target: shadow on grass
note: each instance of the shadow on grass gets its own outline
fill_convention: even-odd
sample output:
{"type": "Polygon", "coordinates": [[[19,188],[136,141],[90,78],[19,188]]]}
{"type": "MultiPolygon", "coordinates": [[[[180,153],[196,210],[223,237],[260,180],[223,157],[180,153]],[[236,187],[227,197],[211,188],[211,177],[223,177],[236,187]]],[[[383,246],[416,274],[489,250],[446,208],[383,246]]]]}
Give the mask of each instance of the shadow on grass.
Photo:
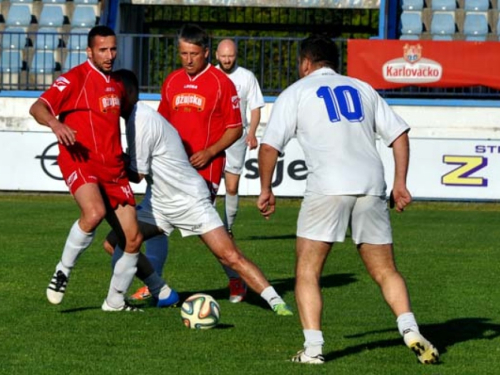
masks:
{"type": "MultiPolygon", "coordinates": [[[[321,283],[322,288],[332,288],[339,287],[350,284],[356,281],[354,274],[334,274],[322,276],[321,283]]],[[[270,280],[271,285],[274,287],[278,294],[284,297],[285,301],[289,302],[289,299],[284,295],[288,292],[294,292],[295,278],[286,278],[284,279],[278,279],[270,280]]],[[[198,293],[205,293],[210,295],[217,300],[223,300],[228,298],[228,291],[227,287],[222,289],[215,289],[195,291],[187,291],[179,292],[180,299],[180,303],[193,294],[198,293]]],[[[268,304],[256,293],[249,291],[243,303],[245,303],[260,307],[265,309],[269,309],[268,304]]]]}
{"type": "MultiPolygon", "coordinates": [[[[489,340],[494,339],[500,336],[500,324],[491,323],[489,318],[469,318],[461,318],[453,319],[443,323],[436,324],[420,325],[420,332],[436,347],[441,355],[447,352],[448,348],[458,343],[473,340],[484,339],[489,340]]],[[[373,349],[404,345],[401,337],[396,339],[381,340],[353,346],[337,351],[331,352],[325,355],[325,360],[329,361],[362,352],[368,349],[373,349]]],[[[385,330],[377,330],[355,335],[346,336],[346,338],[356,338],[393,331],[396,332],[396,329],[387,329],[385,330]]]]}
{"type": "Polygon", "coordinates": [[[295,240],[297,235],[293,234],[288,234],[290,235],[275,235],[265,236],[261,235],[257,236],[250,236],[239,238],[235,241],[242,240],[284,240],[291,239],[295,240]]]}
{"type": "Polygon", "coordinates": [[[72,313],[84,311],[91,310],[101,310],[101,306],[85,306],[87,307],[82,307],[67,309],[61,311],[61,313],[72,313]]]}

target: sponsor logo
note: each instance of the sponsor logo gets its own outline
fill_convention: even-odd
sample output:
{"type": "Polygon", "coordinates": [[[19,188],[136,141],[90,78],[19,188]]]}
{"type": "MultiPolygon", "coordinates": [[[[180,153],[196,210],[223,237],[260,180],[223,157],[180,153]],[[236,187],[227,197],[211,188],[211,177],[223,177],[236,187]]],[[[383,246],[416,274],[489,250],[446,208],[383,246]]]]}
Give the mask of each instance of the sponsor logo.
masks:
{"type": "Polygon", "coordinates": [[[74,183],[78,178],[78,175],[76,171],[75,171],[68,177],[67,184],[70,189],[74,183]]]}
{"type": "Polygon", "coordinates": [[[116,91],[114,87],[108,87],[104,90],[107,92],[114,92],[116,91]]]}
{"type": "Polygon", "coordinates": [[[405,44],[403,48],[403,57],[401,58],[391,60],[385,63],[382,68],[382,71],[384,79],[389,82],[414,84],[436,82],[441,79],[443,71],[442,65],[432,59],[423,58],[423,47],[419,44],[413,45],[409,44],[405,44]]]}
{"type": "Polygon", "coordinates": [[[58,149],[58,142],[53,142],[44,149],[41,155],[37,155],[35,158],[40,160],[42,169],[46,175],[53,179],[61,181],[63,180],[60,170],[57,163],[58,149]],[[55,148],[55,150],[52,149],[55,148]]]}
{"type": "Polygon", "coordinates": [[[129,198],[133,196],[133,194],[130,186],[121,186],[121,189],[123,193],[124,193],[127,198],[129,198]]]}
{"type": "Polygon", "coordinates": [[[184,87],[184,89],[198,89],[198,86],[194,84],[186,84],[184,87]]]}
{"type": "Polygon", "coordinates": [[[198,111],[202,111],[205,107],[205,103],[206,101],[204,97],[197,94],[191,93],[181,93],[174,96],[173,101],[173,110],[180,110],[182,107],[187,109],[192,108],[198,111]]]}
{"type": "Polygon", "coordinates": [[[233,109],[237,109],[240,108],[240,98],[236,95],[237,96],[232,96],[231,101],[233,109]]]}
{"type": "Polygon", "coordinates": [[[64,77],[60,76],[62,77],[57,78],[53,85],[55,87],[61,92],[70,84],[70,81],[64,77]]]}
{"type": "Polygon", "coordinates": [[[114,94],[110,94],[100,97],[99,100],[100,108],[101,112],[106,113],[112,111],[114,112],[112,113],[119,113],[120,109],[120,100],[118,96],[114,94]]]}

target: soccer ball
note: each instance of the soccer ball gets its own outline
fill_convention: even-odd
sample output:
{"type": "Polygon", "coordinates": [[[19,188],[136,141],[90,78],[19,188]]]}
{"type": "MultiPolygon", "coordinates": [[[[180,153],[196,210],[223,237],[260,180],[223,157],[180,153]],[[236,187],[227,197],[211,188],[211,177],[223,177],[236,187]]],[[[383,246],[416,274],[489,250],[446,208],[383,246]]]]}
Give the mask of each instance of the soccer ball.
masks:
{"type": "Polygon", "coordinates": [[[220,307],[216,300],[211,296],[207,294],[198,293],[187,298],[183,303],[181,307],[181,316],[185,326],[192,329],[200,329],[204,330],[213,328],[218,324],[220,316],[220,307]]]}

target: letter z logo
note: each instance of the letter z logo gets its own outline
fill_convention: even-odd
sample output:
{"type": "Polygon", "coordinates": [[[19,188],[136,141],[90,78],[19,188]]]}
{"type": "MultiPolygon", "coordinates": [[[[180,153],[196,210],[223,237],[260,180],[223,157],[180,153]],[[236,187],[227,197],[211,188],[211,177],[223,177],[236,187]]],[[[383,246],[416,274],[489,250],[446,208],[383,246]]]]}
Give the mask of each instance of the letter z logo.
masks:
{"type": "Polygon", "coordinates": [[[488,179],[481,177],[471,177],[471,175],[487,166],[488,162],[487,158],[480,156],[463,156],[443,155],[443,161],[445,164],[456,165],[460,165],[450,172],[442,176],[442,184],[449,186],[459,186],[482,187],[488,186],[488,179]]]}

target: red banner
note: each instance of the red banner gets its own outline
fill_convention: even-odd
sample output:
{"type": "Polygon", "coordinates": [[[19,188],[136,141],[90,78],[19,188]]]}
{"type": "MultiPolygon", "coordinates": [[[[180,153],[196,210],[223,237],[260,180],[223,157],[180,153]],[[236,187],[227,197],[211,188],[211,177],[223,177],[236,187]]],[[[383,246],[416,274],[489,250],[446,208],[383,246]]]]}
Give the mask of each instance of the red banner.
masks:
{"type": "Polygon", "coordinates": [[[425,40],[412,41],[404,40],[348,40],[348,49],[347,72],[349,76],[357,78],[367,82],[377,89],[387,89],[408,86],[447,87],[484,86],[500,89],[500,42],[483,42],[457,41],[449,42],[425,40]]]}

